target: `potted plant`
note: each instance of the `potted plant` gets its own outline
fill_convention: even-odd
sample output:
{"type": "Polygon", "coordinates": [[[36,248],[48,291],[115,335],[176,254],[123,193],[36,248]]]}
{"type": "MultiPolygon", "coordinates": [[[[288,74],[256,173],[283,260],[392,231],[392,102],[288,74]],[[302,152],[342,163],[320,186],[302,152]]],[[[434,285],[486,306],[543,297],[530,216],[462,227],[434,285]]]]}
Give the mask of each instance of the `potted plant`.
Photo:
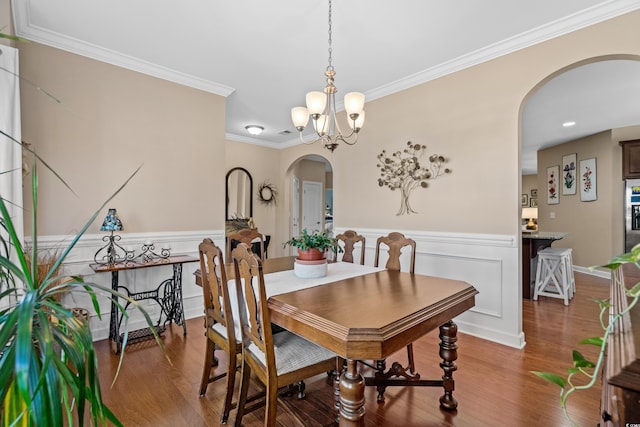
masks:
{"type": "MultiPolygon", "coordinates": [[[[56,273],[71,250],[107,204],[135,174],[93,214],[67,247],[62,249],[46,273],[38,267],[37,256],[29,256],[28,251],[38,254],[37,223],[37,169],[34,164],[32,172],[33,214],[33,240],[29,249],[18,237],[4,198],[0,195],[0,381],[0,411],[1,425],[32,426],[54,426],[73,425],[75,419],[82,426],[88,409],[93,425],[103,425],[108,421],[116,425],[123,425],[102,401],[96,353],[89,324],[60,302],[55,296],[70,292],[83,292],[89,295],[97,315],[101,317],[97,294],[125,299],[141,310],[160,347],[164,349],[149,316],[136,301],[105,286],[87,282],[82,277],[74,276],[62,282],[56,273]]],[[[127,317],[124,307],[121,303],[117,308],[127,317]]]]}
{"type": "Polygon", "coordinates": [[[550,372],[532,371],[532,373],[547,381],[560,387],[560,403],[565,417],[575,425],[567,411],[567,399],[575,392],[593,387],[602,377],[601,373],[604,365],[609,337],[615,331],[616,325],[622,317],[626,315],[637,306],[640,301],[640,282],[628,287],[617,272],[618,268],[624,264],[633,264],[640,269],[640,245],[636,245],[630,252],[612,258],[608,264],[591,268],[601,267],[611,270],[613,281],[612,286],[620,287],[622,292],[628,299],[628,303],[625,309],[616,313],[610,313],[611,302],[607,300],[595,300],[599,307],[598,313],[603,332],[601,336],[586,338],[579,342],[579,344],[593,345],[599,348],[598,356],[595,361],[590,361],[581,353],[577,350],[572,350],[573,366],[568,368],[566,377],[550,372]]]}
{"type": "MultiPolygon", "coordinates": [[[[96,353],[88,322],[63,305],[57,297],[68,292],[82,292],[89,295],[97,316],[101,316],[98,294],[127,301],[140,310],[160,347],[165,351],[150,317],[136,301],[105,286],[87,282],[82,277],[74,276],[60,280],[59,271],[65,259],[102,210],[138,172],[139,168],[124,183],[88,220],[67,246],[61,249],[49,260],[49,268],[42,269],[39,259],[37,226],[38,186],[36,163],[42,164],[69,189],[69,185],[33,150],[0,128],[0,134],[30,153],[34,158],[31,174],[32,204],[32,241],[29,248],[20,238],[15,228],[5,195],[0,195],[0,426],[72,426],[77,422],[81,427],[88,418],[93,425],[103,425],[109,422],[118,426],[123,425],[102,401],[96,353]]],[[[129,318],[123,304],[116,304],[123,317],[129,318]]],[[[20,39],[4,34],[0,31],[0,38],[20,39]]],[[[125,347],[128,334],[125,321],[125,347]]],[[[126,352],[122,349],[120,363],[126,352]]],[[[12,171],[0,170],[0,175],[12,171]]]]}
{"type": "Polygon", "coordinates": [[[302,260],[320,260],[325,258],[325,252],[329,250],[338,253],[344,252],[338,244],[336,239],[331,236],[330,232],[326,230],[322,231],[316,230],[309,234],[306,229],[304,229],[299,237],[293,237],[283,243],[283,247],[291,246],[298,249],[298,257],[302,260]]]}

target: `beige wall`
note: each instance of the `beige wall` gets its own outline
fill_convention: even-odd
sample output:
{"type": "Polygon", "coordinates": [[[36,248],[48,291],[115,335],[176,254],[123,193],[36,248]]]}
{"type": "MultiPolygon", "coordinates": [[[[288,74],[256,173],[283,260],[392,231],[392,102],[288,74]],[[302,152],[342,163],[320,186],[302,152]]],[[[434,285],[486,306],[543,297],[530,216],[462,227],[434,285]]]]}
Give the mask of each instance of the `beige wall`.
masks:
{"type": "Polygon", "coordinates": [[[541,230],[569,232],[569,235],[555,245],[574,248],[574,264],[586,267],[604,264],[613,256],[624,252],[623,200],[622,151],[619,145],[620,141],[640,138],[640,126],[632,126],[604,132],[544,150],[538,152],[538,169],[537,184],[539,188],[539,222],[541,230]],[[597,201],[580,202],[580,195],[560,195],[560,204],[548,205],[546,195],[546,168],[550,166],[561,165],[563,155],[577,153],[578,167],[580,160],[595,157],[597,170],[597,201]],[[555,218],[550,217],[553,211],[555,218]]]}
{"type": "MultiPolygon", "coordinates": [[[[21,85],[23,137],[66,181],[77,194],[72,194],[44,168],[40,168],[40,234],[63,235],[74,232],[126,179],[137,167],[142,165],[140,172],[108,206],[117,208],[127,232],[177,231],[223,228],[224,207],[221,201],[224,194],[225,159],[224,153],[225,105],[224,98],[34,43],[19,43],[21,75],[56,96],[60,104],[25,83],[21,85]]],[[[102,223],[100,218],[89,231],[97,231],[102,223]]]]}
{"type": "Polygon", "coordinates": [[[532,196],[532,189],[537,191],[538,187],[537,176],[535,173],[530,175],[526,175],[522,176],[522,190],[521,192],[527,196],[527,206],[531,206],[531,199],[533,198],[538,199],[532,196]]]}
{"type": "MultiPolygon", "coordinates": [[[[614,171],[619,172],[621,163],[619,146],[612,144],[611,131],[606,131],[568,143],[538,151],[539,231],[561,231],[570,233],[554,246],[572,247],[574,264],[586,267],[605,263],[617,252],[624,248],[613,248],[613,194],[621,188],[620,179],[614,180],[614,171]],[[558,192],[559,204],[547,204],[547,167],[558,166],[562,171],[562,155],[577,153],[577,191],[575,195],[562,195],[561,186],[558,192]],[[582,159],[596,158],[597,178],[597,200],[586,202],[580,201],[579,164],[582,159]]],[[[562,174],[559,178],[561,183],[562,174]]]]}
{"type": "MultiPolygon", "coordinates": [[[[535,190],[537,195],[538,182],[537,181],[537,174],[532,174],[530,175],[523,175],[521,183],[521,191],[522,195],[526,195],[526,207],[524,204],[521,208],[530,207],[534,198],[537,202],[537,197],[532,197],[532,190],[535,190]]],[[[525,224],[529,221],[527,219],[523,219],[521,224],[525,224]]]]}
{"type": "MultiPolygon", "coordinates": [[[[367,124],[361,134],[359,143],[353,147],[341,146],[328,157],[334,166],[334,192],[336,227],[376,228],[518,235],[521,190],[519,156],[520,114],[525,100],[536,87],[558,70],[591,58],[615,54],[640,54],[640,12],[634,12],[610,21],[601,23],[389,96],[367,102],[367,124]],[[428,153],[438,153],[449,159],[448,165],[454,172],[432,182],[428,189],[416,189],[410,201],[419,214],[398,216],[399,194],[377,186],[376,156],[384,149],[388,151],[402,148],[408,140],[426,145],[428,153]]],[[[319,146],[297,146],[283,151],[283,167],[304,153],[322,150],[319,146]]],[[[599,184],[610,187],[612,183],[603,177],[599,184]]]]}
{"type": "MultiPolygon", "coordinates": [[[[272,257],[279,245],[275,240],[277,216],[277,206],[282,203],[282,192],[280,181],[281,170],[279,160],[280,155],[279,150],[240,142],[236,142],[227,140],[225,144],[226,148],[225,157],[225,173],[235,167],[243,167],[251,173],[253,180],[253,216],[256,227],[263,233],[272,236],[269,248],[269,255],[272,257]],[[256,194],[259,186],[266,181],[274,184],[278,193],[276,204],[266,205],[260,202],[256,194]]],[[[213,193],[211,197],[216,197],[213,193]]]]}
{"type": "MultiPolygon", "coordinates": [[[[280,151],[277,173],[270,167],[253,176],[257,183],[271,175],[282,196],[272,218],[270,211],[256,213],[259,228],[274,226],[281,241],[287,238],[289,187],[284,174],[294,161],[306,154],[324,154],[332,165],[336,227],[371,228],[518,235],[521,187],[519,157],[520,114],[524,100],[534,89],[557,70],[590,58],[615,54],[640,54],[640,11],[607,21],[388,96],[367,102],[367,123],[355,147],[340,146],[333,154],[316,145],[295,146],[280,151]],[[427,189],[416,189],[410,201],[418,214],[396,216],[400,201],[398,193],[378,186],[377,153],[402,149],[408,140],[426,145],[428,153],[444,154],[453,173],[433,181],[427,189]]],[[[220,97],[35,44],[20,45],[22,74],[50,90],[65,102],[62,107],[28,87],[23,88],[23,136],[51,161],[78,193],[77,199],[43,171],[42,234],[62,234],[71,231],[139,165],[145,163],[141,172],[110,205],[117,207],[130,231],[223,229],[225,172],[238,162],[224,142],[224,99],[220,97]]]]}

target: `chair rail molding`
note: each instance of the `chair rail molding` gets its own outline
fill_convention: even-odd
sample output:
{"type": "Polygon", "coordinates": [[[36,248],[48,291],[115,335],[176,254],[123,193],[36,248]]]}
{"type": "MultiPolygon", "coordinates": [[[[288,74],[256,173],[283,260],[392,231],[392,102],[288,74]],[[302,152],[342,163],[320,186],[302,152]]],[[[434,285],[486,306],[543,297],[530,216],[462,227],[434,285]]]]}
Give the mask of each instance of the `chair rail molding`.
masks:
{"type": "MultiPolygon", "coordinates": [[[[198,246],[204,238],[209,237],[219,245],[224,245],[225,235],[224,229],[177,232],[122,233],[119,244],[126,248],[130,248],[139,254],[143,243],[151,241],[157,248],[170,246],[172,255],[189,255],[199,258],[198,246]]],[[[94,255],[104,245],[104,232],[98,234],[84,234],[63,263],[63,274],[68,276],[73,275],[82,275],[87,281],[111,288],[111,275],[107,273],[96,273],[88,266],[94,262],[94,255]]],[[[79,294],[65,296],[65,303],[70,306],[86,308],[90,313],[90,325],[94,340],[106,339],[109,335],[110,304],[107,295],[98,295],[101,318],[98,317],[88,296],[79,294]]],[[[147,268],[120,272],[120,286],[126,286],[132,292],[155,289],[162,281],[171,277],[172,271],[170,266],[159,268],[147,268]]],[[[194,271],[199,268],[199,262],[183,263],[182,278],[183,304],[185,319],[202,316],[203,312],[202,289],[195,284],[194,271]]],[[[65,248],[72,237],[65,235],[38,236],[39,250],[53,250],[65,248]]],[[[128,326],[129,330],[134,330],[148,326],[139,311],[131,311],[128,326]]],[[[159,318],[159,306],[151,301],[140,301],[141,305],[147,310],[152,318],[159,318]]],[[[28,235],[25,239],[29,244],[31,239],[28,235]]]]}
{"type": "MultiPolygon", "coordinates": [[[[365,236],[367,244],[365,255],[365,264],[373,266],[376,238],[392,231],[398,231],[415,240],[417,245],[416,264],[415,273],[466,281],[475,287],[479,292],[475,306],[455,319],[461,332],[513,347],[524,348],[525,342],[522,327],[520,268],[519,235],[504,235],[438,232],[409,230],[359,229],[355,227],[335,228],[336,234],[347,229],[352,229],[365,236]]],[[[401,265],[408,265],[410,254],[402,252],[401,265]]],[[[385,265],[384,250],[381,254],[380,265],[385,265]]],[[[360,255],[354,253],[354,258],[360,255]]]]}

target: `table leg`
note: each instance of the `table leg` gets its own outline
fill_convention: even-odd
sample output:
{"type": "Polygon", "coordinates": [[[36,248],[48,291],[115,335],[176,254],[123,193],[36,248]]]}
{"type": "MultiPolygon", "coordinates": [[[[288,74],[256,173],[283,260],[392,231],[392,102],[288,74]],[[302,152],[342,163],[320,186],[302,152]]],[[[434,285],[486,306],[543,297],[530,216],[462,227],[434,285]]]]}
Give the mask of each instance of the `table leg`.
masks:
{"type": "Polygon", "coordinates": [[[454,361],[457,360],[457,326],[453,321],[450,321],[440,326],[440,349],[439,354],[443,361],[439,364],[445,373],[442,378],[443,382],[444,394],[440,399],[440,404],[444,409],[451,410],[456,409],[458,404],[456,400],[452,395],[454,388],[453,372],[458,369],[454,361]]]}
{"type": "MultiPolygon", "coordinates": [[[[119,354],[121,350],[121,346],[119,328],[119,317],[118,315],[119,311],[117,303],[118,301],[118,297],[114,295],[111,295],[111,305],[109,337],[112,341],[112,348],[115,353],[119,354]]],[[[118,291],[119,286],[118,277],[118,271],[112,271],[112,277],[111,286],[113,291],[118,291]]]]}
{"type": "Polygon", "coordinates": [[[364,404],[365,400],[364,395],[365,384],[364,379],[357,370],[357,360],[347,359],[347,370],[342,373],[340,380],[340,420],[339,424],[341,427],[350,426],[364,426],[364,415],[365,411],[364,404]]]}
{"type": "Polygon", "coordinates": [[[175,313],[174,322],[178,325],[182,325],[183,329],[183,335],[186,336],[187,332],[183,304],[182,281],[182,264],[173,264],[173,281],[175,288],[174,299],[175,309],[175,313]]]}

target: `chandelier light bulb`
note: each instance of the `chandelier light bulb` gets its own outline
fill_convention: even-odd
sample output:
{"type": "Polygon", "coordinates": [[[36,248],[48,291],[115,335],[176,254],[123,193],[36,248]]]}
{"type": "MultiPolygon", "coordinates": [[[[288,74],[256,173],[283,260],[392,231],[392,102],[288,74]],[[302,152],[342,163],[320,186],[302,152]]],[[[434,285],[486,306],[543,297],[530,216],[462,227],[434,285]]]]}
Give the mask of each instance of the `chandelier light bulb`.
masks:
{"type": "Polygon", "coordinates": [[[365,119],[365,112],[363,109],[359,114],[354,124],[354,120],[350,119],[348,121],[350,128],[354,130],[354,132],[359,132],[360,130],[363,126],[365,119]]]}
{"type": "Polygon", "coordinates": [[[329,131],[329,127],[330,123],[329,116],[325,114],[321,114],[317,119],[318,120],[313,120],[314,127],[317,133],[322,136],[327,134],[329,131]]]}
{"type": "Polygon", "coordinates": [[[345,95],[344,100],[345,109],[347,113],[350,117],[354,114],[359,114],[363,111],[364,105],[365,97],[363,93],[357,92],[350,92],[345,95]]]}
{"type": "Polygon", "coordinates": [[[309,119],[309,111],[304,107],[299,106],[292,108],[291,113],[292,120],[297,130],[301,132],[307,124],[309,119]]]}
{"type": "Polygon", "coordinates": [[[322,114],[325,110],[327,100],[326,96],[323,92],[317,91],[307,92],[306,99],[306,104],[310,115],[318,115],[322,114]]]}

